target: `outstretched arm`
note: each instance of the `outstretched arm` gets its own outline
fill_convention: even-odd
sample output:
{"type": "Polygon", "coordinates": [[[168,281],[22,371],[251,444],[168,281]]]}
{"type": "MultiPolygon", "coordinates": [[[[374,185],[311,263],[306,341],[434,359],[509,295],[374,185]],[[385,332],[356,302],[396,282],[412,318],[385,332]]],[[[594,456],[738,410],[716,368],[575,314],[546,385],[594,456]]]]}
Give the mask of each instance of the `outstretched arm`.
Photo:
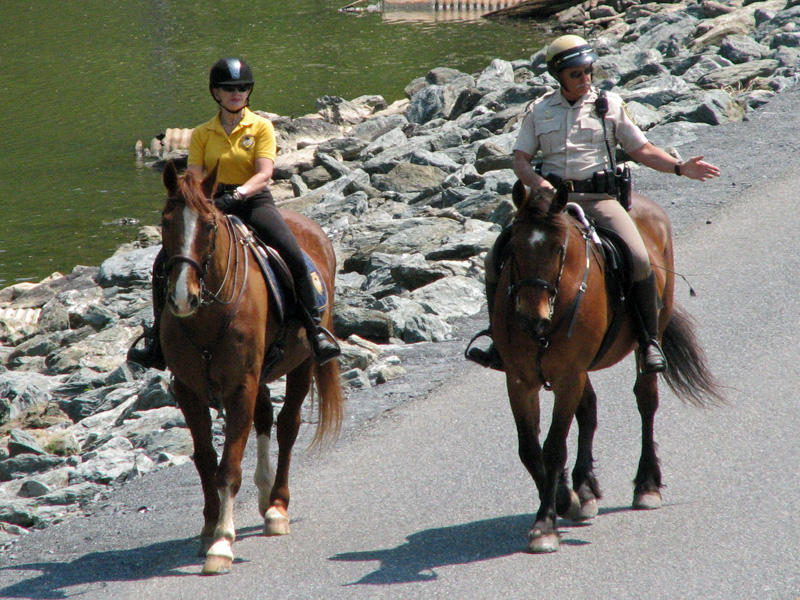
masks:
{"type": "Polygon", "coordinates": [[[684,161],[680,161],[670,155],[660,148],[648,142],[636,150],[629,153],[635,160],[658,171],[669,173],[674,172],[683,176],[702,181],[719,176],[720,172],[719,168],[702,160],[704,156],[694,156],[684,161]]]}

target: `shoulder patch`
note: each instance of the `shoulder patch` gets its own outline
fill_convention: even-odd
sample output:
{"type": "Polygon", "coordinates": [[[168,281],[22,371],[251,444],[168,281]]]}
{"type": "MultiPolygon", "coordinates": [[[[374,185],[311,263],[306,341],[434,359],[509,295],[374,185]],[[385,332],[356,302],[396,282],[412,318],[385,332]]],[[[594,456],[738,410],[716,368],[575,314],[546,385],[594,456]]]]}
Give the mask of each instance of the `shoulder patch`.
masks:
{"type": "Polygon", "coordinates": [[[622,104],[622,108],[628,119],[634,124],[638,126],[638,122],[637,124],[636,120],[629,110],[627,103],[626,104],[623,100],[622,104]]]}

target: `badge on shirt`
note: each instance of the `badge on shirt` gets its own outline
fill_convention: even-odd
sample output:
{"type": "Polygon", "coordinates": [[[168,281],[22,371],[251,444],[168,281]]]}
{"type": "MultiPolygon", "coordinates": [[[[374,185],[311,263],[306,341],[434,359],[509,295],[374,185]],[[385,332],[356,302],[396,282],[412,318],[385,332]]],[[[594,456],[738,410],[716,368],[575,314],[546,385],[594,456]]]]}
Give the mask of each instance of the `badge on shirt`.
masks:
{"type": "Polygon", "coordinates": [[[255,143],[255,139],[253,135],[246,135],[241,138],[240,145],[243,149],[248,150],[253,147],[255,143]]]}

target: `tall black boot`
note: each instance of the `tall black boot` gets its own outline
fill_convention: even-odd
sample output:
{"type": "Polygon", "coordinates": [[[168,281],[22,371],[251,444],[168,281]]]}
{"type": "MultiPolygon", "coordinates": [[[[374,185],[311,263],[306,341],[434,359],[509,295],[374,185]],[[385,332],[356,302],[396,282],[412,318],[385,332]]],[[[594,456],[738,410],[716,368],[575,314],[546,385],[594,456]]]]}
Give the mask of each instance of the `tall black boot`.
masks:
{"type": "Polygon", "coordinates": [[[163,354],[160,341],[160,328],[161,312],[166,302],[166,292],[167,282],[163,267],[164,262],[163,251],[156,258],[153,268],[153,279],[152,286],[154,321],[151,328],[145,327],[144,333],[138,338],[134,342],[127,354],[127,360],[141,365],[147,368],[156,368],[162,370],[166,369],[166,364],[163,354]],[[136,348],[136,344],[144,337],[145,345],[142,349],[136,348]]]}
{"type": "MultiPolygon", "coordinates": [[[[476,334],[470,342],[465,355],[467,359],[471,360],[482,366],[501,371],[504,370],[503,362],[493,343],[485,350],[470,345],[479,337],[487,336],[491,339],[492,333],[490,327],[476,334]]],[[[486,289],[488,312],[491,318],[493,310],[494,299],[497,287],[497,283],[489,283],[487,280],[486,289]]]]}
{"type": "Polygon", "coordinates": [[[633,283],[632,296],[639,318],[639,351],[641,368],[643,373],[657,373],[665,371],[667,367],[667,361],[658,342],[658,318],[657,295],[655,276],[652,272],[648,278],[633,283]]]}
{"type": "Polygon", "coordinates": [[[321,316],[316,304],[312,280],[310,274],[306,273],[304,277],[299,278],[296,282],[296,286],[301,316],[313,354],[315,360],[320,366],[338,357],[342,352],[333,334],[327,331],[321,324],[321,316]]]}

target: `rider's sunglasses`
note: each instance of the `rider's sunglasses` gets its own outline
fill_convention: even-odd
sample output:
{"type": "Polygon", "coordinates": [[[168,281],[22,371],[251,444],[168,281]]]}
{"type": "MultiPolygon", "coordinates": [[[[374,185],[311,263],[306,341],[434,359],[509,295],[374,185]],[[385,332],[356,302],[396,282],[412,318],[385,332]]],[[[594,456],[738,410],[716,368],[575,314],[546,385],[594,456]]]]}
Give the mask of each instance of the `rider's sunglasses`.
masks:
{"type": "Polygon", "coordinates": [[[233,91],[245,92],[251,89],[251,85],[239,84],[221,84],[217,87],[226,92],[235,92],[233,91]]]}
{"type": "Polygon", "coordinates": [[[586,75],[592,75],[593,71],[593,66],[591,65],[581,70],[572,70],[567,73],[570,78],[577,80],[581,78],[586,75]]]}

